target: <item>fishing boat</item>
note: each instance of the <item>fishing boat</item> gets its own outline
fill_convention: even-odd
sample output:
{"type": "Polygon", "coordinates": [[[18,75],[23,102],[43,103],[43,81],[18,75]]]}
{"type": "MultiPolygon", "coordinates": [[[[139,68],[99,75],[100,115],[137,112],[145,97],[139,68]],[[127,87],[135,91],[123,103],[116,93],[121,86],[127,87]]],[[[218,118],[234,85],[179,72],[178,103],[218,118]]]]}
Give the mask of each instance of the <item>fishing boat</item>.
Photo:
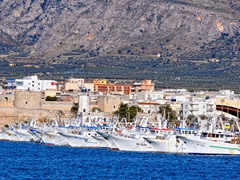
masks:
{"type": "Polygon", "coordinates": [[[17,135],[14,131],[14,126],[13,128],[10,124],[8,127],[4,127],[2,130],[3,133],[7,136],[6,139],[6,140],[13,141],[19,141],[20,139],[18,135],[17,137],[17,135]]]}
{"type": "Polygon", "coordinates": [[[196,129],[188,128],[184,120],[181,121],[179,127],[172,129],[167,128],[168,121],[165,118],[161,117],[157,117],[159,118],[158,123],[158,128],[151,128],[151,130],[155,132],[156,136],[152,137],[143,137],[149,145],[151,145],[156,152],[171,153],[187,153],[186,148],[183,143],[176,139],[176,135],[179,134],[186,136],[196,136],[198,131],[196,129]]]}
{"type": "Polygon", "coordinates": [[[110,138],[110,134],[112,134],[115,132],[107,131],[98,131],[100,130],[96,131],[97,133],[98,134],[103,138],[108,145],[109,148],[113,150],[119,150],[119,148],[115,142],[114,142],[112,138],[110,138]]]}
{"type": "Polygon", "coordinates": [[[186,153],[186,151],[184,147],[178,144],[177,145],[176,136],[176,131],[175,131],[171,129],[157,129],[159,128],[155,129],[156,136],[150,137],[143,137],[146,141],[156,152],[173,153],[186,153]]]}
{"type": "Polygon", "coordinates": [[[188,154],[199,154],[220,155],[227,155],[240,154],[240,135],[235,133],[214,132],[202,132],[200,138],[192,137],[188,137],[180,135],[177,136],[178,141],[179,140],[186,146],[188,154]]]}
{"type": "Polygon", "coordinates": [[[8,135],[9,134],[6,134],[1,128],[0,133],[0,140],[9,140],[8,135]]]}
{"type": "Polygon", "coordinates": [[[108,134],[108,139],[114,142],[121,151],[128,151],[147,152],[151,152],[155,150],[147,143],[143,137],[150,136],[154,136],[154,134],[151,134],[148,127],[136,127],[136,130],[135,128],[130,131],[131,132],[125,131],[127,132],[122,132],[119,134],[108,134]]]}
{"type": "MultiPolygon", "coordinates": [[[[240,153],[240,136],[239,132],[237,132],[225,131],[221,118],[218,118],[221,120],[218,122],[211,122],[210,125],[210,130],[201,132],[201,136],[197,138],[193,136],[188,136],[178,135],[177,138],[180,141],[186,146],[188,154],[197,154],[218,155],[239,155],[240,153]],[[220,124],[221,126],[218,125],[220,124]]],[[[239,126],[236,120],[236,124],[239,130],[239,126]]]]}

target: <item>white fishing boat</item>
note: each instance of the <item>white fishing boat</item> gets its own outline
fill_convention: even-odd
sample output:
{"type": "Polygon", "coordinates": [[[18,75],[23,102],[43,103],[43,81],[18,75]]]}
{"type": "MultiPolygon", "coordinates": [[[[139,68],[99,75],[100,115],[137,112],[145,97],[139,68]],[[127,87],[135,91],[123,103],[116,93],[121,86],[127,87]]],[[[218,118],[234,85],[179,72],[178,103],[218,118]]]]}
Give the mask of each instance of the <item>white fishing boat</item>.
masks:
{"type": "Polygon", "coordinates": [[[14,141],[19,141],[20,139],[14,131],[14,128],[10,126],[9,127],[5,127],[1,130],[7,135],[7,139],[5,140],[14,141]]]}
{"type": "Polygon", "coordinates": [[[98,146],[102,148],[110,148],[110,146],[109,145],[103,137],[99,135],[93,135],[92,138],[93,138],[98,142],[98,146]]]}
{"type": "Polygon", "coordinates": [[[67,137],[66,139],[66,137],[59,134],[59,132],[64,131],[65,127],[64,129],[60,128],[57,128],[52,130],[46,131],[43,132],[46,134],[48,141],[53,143],[54,145],[61,146],[69,146],[69,142],[67,137]]]}
{"type": "MultiPolygon", "coordinates": [[[[200,138],[197,138],[192,136],[186,137],[188,136],[179,135],[178,134],[177,139],[181,141],[186,147],[189,154],[198,154],[219,155],[233,155],[235,154],[239,155],[240,153],[240,136],[238,131],[237,133],[225,131],[223,127],[224,127],[222,122],[220,118],[220,125],[222,126],[219,126],[219,122],[211,122],[209,131],[202,132],[200,138]],[[218,128],[221,127],[223,128],[218,128]]],[[[238,123],[236,121],[238,128],[239,129],[238,123]]]]}
{"type": "Polygon", "coordinates": [[[9,140],[8,136],[1,128],[0,133],[0,140],[9,140]]]}
{"type": "MultiPolygon", "coordinates": [[[[99,134],[102,138],[103,136],[103,138],[108,145],[109,148],[113,150],[119,150],[119,148],[115,142],[114,142],[112,138],[110,138],[110,134],[115,133],[111,131],[96,131],[98,135],[99,134]]],[[[119,132],[120,134],[120,131],[119,132]]]]}
{"type": "Polygon", "coordinates": [[[39,140],[38,138],[37,142],[50,146],[55,145],[55,143],[53,139],[47,134],[50,130],[44,129],[37,129],[39,130],[35,130],[34,132],[37,137],[39,137],[39,140]]]}
{"type": "Polygon", "coordinates": [[[121,151],[129,151],[146,152],[150,152],[155,151],[145,140],[143,137],[152,136],[156,136],[152,134],[151,133],[148,127],[137,127],[137,130],[133,130],[130,132],[118,134],[109,134],[108,139],[112,140],[117,146],[121,151]]]}
{"type": "Polygon", "coordinates": [[[23,127],[19,128],[14,130],[14,131],[19,138],[19,141],[23,141],[27,142],[32,141],[34,140],[34,136],[30,133],[27,127],[23,127]]]}
{"type": "Polygon", "coordinates": [[[149,145],[151,145],[156,152],[171,153],[187,153],[187,151],[185,145],[178,140],[176,138],[176,134],[180,134],[184,136],[198,136],[197,133],[197,131],[193,129],[183,128],[177,128],[173,130],[171,129],[166,129],[162,128],[164,129],[155,129],[156,135],[157,136],[151,137],[144,137],[144,138],[149,145]]]}
{"type": "Polygon", "coordinates": [[[219,155],[223,155],[223,154],[227,155],[240,154],[240,136],[236,134],[226,134],[222,132],[202,132],[201,136],[200,138],[192,137],[188,137],[180,135],[176,137],[187,147],[187,150],[188,154],[200,154],[219,155]]]}
{"type": "Polygon", "coordinates": [[[96,131],[92,130],[92,131],[87,130],[91,127],[88,127],[88,129],[82,130],[83,129],[77,130],[79,129],[73,130],[69,130],[66,132],[59,132],[59,134],[67,139],[69,145],[73,147],[100,147],[98,143],[92,136],[97,136],[97,135],[96,131]]]}
{"type": "Polygon", "coordinates": [[[198,129],[193,129],[187,128],[186,122],[183,119],[180,123],[179,127],[174,129],[171,129],[167,128],[167,124],[168,122],[165,118],[157,116],[158,120],[158,128],[154,128],[151,130],[154,130],[156,135],[157,136],[151,137],[144,137],[144,138],[149,145],[151,145],[156,152],[171,153],[187,153],[186,147],[185,147],[183,143],[176,139],[176,134],[178,134],[186,136],[199,136],[198,129]]]}

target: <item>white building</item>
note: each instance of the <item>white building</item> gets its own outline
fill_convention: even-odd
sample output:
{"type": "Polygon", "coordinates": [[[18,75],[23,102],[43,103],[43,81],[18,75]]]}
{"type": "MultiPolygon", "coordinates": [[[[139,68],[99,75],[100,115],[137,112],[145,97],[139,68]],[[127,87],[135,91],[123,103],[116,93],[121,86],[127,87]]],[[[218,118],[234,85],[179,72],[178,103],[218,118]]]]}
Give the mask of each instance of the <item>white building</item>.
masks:
{"type": "Polygon", "coordinates": [[[189,101],[190,97],[186,95],[173,95],[170,99],[170,101],[175,102],[180,102],[189,101]]]}
{"type": "Polygon", "coordinates": [[[156,101],[163,100],[164,93],[161,91],[147,91],[143,92],[136,92],[136,96],[135,96],[137,100],[142,101],[140,100],[145,101],[156,101]]]}
{"type": "Polygon", "coordinates": [[[38,76],[34,75],[35,76],[29,76],[25,77],[22,79],[16,79],[16,89],[18,90],[22,90],[37,91],[54,90],[56,90],[57,89],[56,82],[55,80],[40,80],[39,81],[38,76]]]}
{"type": "Polygon", "coordinates": [[[155,102],[138,102],[137,105],[138,103],[138,108],[139,106],[142,110],[142,113],[149,113],[149,114],[153,113],[157,113],[159,110],[159,103],[155,102]]]}
{"type": "Polygon", "coordinates": [[[213,117],[216,113],[216,99],[207,99],[209,100],[201,99],[194,99],[194,100],[187,102],[182,102],[182,115],[183,119],[187,119],[188,116],[191,115],[197,116],[204,115],[208,117],[213,117]]]}

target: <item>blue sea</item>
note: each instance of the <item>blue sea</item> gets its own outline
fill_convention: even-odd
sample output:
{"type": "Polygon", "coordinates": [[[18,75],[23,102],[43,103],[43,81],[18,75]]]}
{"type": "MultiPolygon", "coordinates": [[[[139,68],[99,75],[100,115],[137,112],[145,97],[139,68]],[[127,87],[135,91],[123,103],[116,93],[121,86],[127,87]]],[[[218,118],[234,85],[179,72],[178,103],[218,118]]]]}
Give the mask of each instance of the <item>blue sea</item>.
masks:
{"type": "Polygon", "coordinates": [[[76,179],[83,180],[122,179],[137,180],[141,179],[154,180],[166,180],[171,179],[178,180],[206,180],[213,180],[240,179],[239,167],[240,163],[240,156],[209,156],[172,154],[152,153],[124,152],[113,150],[97,148],[76,148],[60,146],[45,146],[40,144],[19,142],[0,141],[0,172],[0,180],[19,180],[24,179],[28,180],[35,179],[59,180],[64,179],[69,180],[76,179]]]}

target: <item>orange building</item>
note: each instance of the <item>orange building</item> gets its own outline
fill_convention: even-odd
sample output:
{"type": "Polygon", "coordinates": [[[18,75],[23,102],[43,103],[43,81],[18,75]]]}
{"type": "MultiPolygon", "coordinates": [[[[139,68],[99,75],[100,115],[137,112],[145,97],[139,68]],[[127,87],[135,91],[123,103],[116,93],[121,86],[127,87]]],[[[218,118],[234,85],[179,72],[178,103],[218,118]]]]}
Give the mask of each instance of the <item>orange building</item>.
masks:
{"type": "Polygon", "coordinates": [[[105,94],[109,93],[116,94],[131,94],[131,90],[132,86],[131,84],[94,84],[94,92],[101,92],[105,94]]]}
{"type": "Polygon", "coordinates": [[[142,80],[141,83],[133,83],[133,91],[138,92],[144,92],[149,90],[154,91],[154,88],[155,84],[151,82],[153,81],[150,80],[142,80]]]}

